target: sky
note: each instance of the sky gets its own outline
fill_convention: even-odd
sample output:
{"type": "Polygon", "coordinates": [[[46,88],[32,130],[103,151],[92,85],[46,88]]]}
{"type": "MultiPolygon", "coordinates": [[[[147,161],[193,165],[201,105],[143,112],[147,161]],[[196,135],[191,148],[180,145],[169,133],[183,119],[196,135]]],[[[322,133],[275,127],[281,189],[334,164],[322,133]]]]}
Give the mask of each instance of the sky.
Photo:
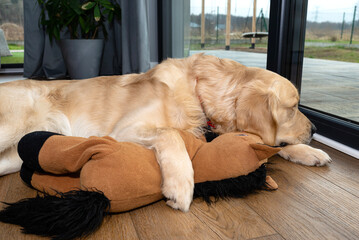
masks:
{"type": "MultiPolygon", "coordinates": [[[[324,22],[326,21],[337,22],[341,22],[343,18],[343,14],[345,11],[345,21],[347,22],[352,21],[353,18],[354,6],[357,5],[356,20],[359,20],[359,0],[308,0],[308,8],[307,19],[310,21],[324,22]]],[[[253,0],[231,0],[231,14],[238,16],[252,16],[253,12],[253,0]]],[[[227,0],[205,0],[205,13],[217,13],[217,5],[219,8],[219,14],[226,14],[227,10],[227,0]]],[[[257,0],[257,17],[261,9],[263,9],[264,16],[269,18],[270,0],[257,0]]],[[[201,8],[202,0],[191,0],[191,14],[201,14],[201,8]]]]}

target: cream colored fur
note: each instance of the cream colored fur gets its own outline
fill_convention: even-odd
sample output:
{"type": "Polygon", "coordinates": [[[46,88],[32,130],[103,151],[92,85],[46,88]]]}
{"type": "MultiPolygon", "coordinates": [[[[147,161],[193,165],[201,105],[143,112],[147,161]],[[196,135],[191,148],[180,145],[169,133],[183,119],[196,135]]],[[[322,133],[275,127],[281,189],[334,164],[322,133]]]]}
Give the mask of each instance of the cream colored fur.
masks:
{"type": "Polygon", "coordinates": [[[70,135],[87,137],[93,135],[101,136],[109,135],[120,141],[130,141],[139,143],[155,151],[163,175],[162,191],[168,199],[168,205],[176,209],[187,211],[192,200],[193,190],[193,171],[190,159],[177,129],[187,130],[197,136],[202,134],[208,117],[217,127],[213,130],[219,134],[239,130],[244,130],[261,136],[265,143],[272,145],[287,143],[289,147],[284,147],[280,154],[287,159],[307,165],[323,165],[330,162],[330,157],[320,150],[304,145],[310,142],[312,124],[298,109],[299,96],[294,86],[287,80],[276,74],[266,70],[246,67],[234,61],[199,54],[185,59],[169,59],[143,74],[132,74],[121,76],[100,77],[86,80],[70,81],[42,81],[24,80],[0,84],[0,175],[8,174],[20,170],[21,161],[16,154],[16,146],[21,137],[26,133],[37,130],[48,130],[70,135]]]}

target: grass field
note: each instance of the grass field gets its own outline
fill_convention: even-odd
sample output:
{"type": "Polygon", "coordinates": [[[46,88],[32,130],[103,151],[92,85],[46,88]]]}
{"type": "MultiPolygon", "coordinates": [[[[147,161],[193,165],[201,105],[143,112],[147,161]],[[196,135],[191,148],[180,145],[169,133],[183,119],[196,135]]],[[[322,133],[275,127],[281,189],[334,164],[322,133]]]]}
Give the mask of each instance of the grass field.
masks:
{"type": "Polygon", "coordinates": [[[24,52],[16,52],[11,54],[13,54],[13,56],[1,57],[1,64],[11,64],[24,63],[24,52]]]}
{"type": "MultiPolygon", "coordinates": [[[[13,52],[12,55],[14,56],[1,57],[1,64],[13,64],[24,63],[24,52],[13,52]]],[[[8,44],[10,50],[24,50],[24,46],[20,45],[8,44]]]]}
{"type": "Polygon", "coordinates": [[[9,49],[12,50],[24,50],[24,46],[22,45],[8,44],[9,49]]]}
{"type": "Polygon", "coordinates": [[[339,46],[334,46],[332,47],[306,47],[304,51],[304,57],[313,58],[332,60],[340,61],[349,62],[359,63],[359,49],[357,48],[351,48],[339,46]]]}
{"type": "MultiPolygon", "coordinates": [[[[321,39],[307,39],[304,41],[308,42],[312,42],[327,43],[345,44],[349,44],[349,40],[339,40],[333,41],[321,39]]],[[[352,44],[359,44],[359,41],[357,40],[352,40],[352,44]]]]}

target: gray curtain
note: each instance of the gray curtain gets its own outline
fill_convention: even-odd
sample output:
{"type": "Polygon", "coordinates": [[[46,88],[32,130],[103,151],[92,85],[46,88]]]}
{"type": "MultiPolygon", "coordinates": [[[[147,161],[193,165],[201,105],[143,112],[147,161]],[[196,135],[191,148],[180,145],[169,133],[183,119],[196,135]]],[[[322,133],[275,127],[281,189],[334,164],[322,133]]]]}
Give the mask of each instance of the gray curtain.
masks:
{"type": "MultiPolygon", "coordinates": [[[[114,23],[108,26],[108,38],[105,43],[102,63],[100,75],[114,75],[138,72],[146,72],[150,67],[150,53],[148,23],[149,19],[148,14],[148,0],[118,0],[120,4],[122,12],[122,16],[121,23],[115,21],[114,23]]],[[[39,18],[41,9],[36,0],[25,0],[24,3],[24,30],[25,44],[24,67],[24,76],[30,78],[41,78],[56,79],[66,77],[66,69],[59,46],[55,40],[51,43],[43,28],[39,24],[39,18]]],[[[67,38],[66,33],[62,33],[62,37],[67,38]]]]}

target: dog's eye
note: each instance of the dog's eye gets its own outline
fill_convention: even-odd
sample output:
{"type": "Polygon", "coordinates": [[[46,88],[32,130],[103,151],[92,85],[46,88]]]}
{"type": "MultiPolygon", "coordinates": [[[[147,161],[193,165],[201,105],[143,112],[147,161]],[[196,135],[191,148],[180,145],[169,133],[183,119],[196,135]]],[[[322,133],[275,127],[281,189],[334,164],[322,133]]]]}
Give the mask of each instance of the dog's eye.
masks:
{"type": "Polygon", "coordinates": [[[247,136],[249,135],[243,134],[237,134],[237,136],[247,136]]]}

